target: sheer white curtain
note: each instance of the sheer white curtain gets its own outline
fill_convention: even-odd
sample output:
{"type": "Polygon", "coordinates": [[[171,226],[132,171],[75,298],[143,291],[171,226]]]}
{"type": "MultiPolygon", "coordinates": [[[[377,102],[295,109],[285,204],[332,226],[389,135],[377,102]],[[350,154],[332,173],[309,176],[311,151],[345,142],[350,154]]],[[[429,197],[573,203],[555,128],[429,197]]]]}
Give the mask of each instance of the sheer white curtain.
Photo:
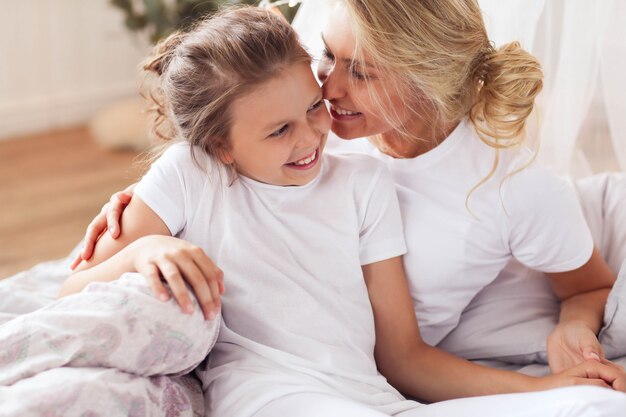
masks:
{"type": "Polygon", "coordinates": [[[292,25],[298,33],[301,41],[315,58],[319,58],[323,49],[323,43],[321,39],[321,32],[325,24],[326,18],[330,11],[331,5],[331,0],[303,0],[297,13],[293,20],[292,25]]]}
{"type": "MultiPolygon", "coordinates": [[[[545,87],[538,101],[537,131],[541,133],[540,158],[562,173],[579,177],[595,172],[626,169],[626,0],[479,0],[491,39],[498,45],[517,39],[541,61],[545,75],[545,87]]],[[[293,24],[313,54],[318,54],[321,49],[320,33],[329,7],[326,0],[304,0],[293,24]]]]}
{"type": "Polygon", "coordinates": [[[479,0],[491,38],[498,45],[517,39],[541,61],[545,75],[545,88],[538,101],[541,142],[540,157],[562,173],[580,176],[595,172],[626,169],[626,20],[626,2],[619,0],[543,0],[479,0]]]}

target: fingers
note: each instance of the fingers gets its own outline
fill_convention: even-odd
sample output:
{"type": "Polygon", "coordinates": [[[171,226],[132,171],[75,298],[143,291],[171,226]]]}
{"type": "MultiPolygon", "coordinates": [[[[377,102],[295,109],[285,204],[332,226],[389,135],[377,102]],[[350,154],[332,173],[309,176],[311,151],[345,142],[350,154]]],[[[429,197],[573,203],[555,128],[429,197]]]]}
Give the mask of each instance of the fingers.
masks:
{"type": "Polygon", "coordinates": [[[184,313],[188,314],[192,314],[194,310],[193,304],[191,299],[191,295],[185,284],[185,281],[177,265],[174,263],[166,259],[162,259],[158,264],[158,269],[160,270],[164,280],[168,283],[170,291],[184,313]]]}
{"type": "Polygon", "coordinates": [[[70,269],[73,270],[77,269],[76,268],[83,260],[82,256],[80,251],[79,253],[77,253],[74,259],[70,265],[70,269]]]}
{"type": "Polygon", "coordinates": [[[621,378],[618,378],[613,382],[612,387],[614,390],[626,393],[626,377],[622,376],[621,378]]]}
{"type": "Polygon", "coordinates": [[[602,359],[598,353],[593,351],[588,351],[590,352],[584,352],[583,354],[583,358],[586,360],[594,360],[598,362],[601,362],[602,359]]]}
{"type": "Polygon", "coordinates": [[[137,255],[134,262],[136,270],[145,276],[155,295],[162,300],[167,300],[165,296],[171,294],[184,312],[190,314],[194,311],[193,297],[194,295],[206,319],[211,320],[218,316],[221,306],[220,295],[224,292],[223,273],[204,252],[201,248],[174,237],[154,235],[143,237],[137,241],[137,255]],[[169,284],[169,293],[163,285],[163,280],[169,284]]]}
{"type": "Polygon", "coordinates": [[[209,259],[200,248],[195,248],[189,253],[190,257],[182,266],[186,281],[192,286],[195,295],[202,309],[206,319],[211,320],[215,318],[219,312],[221,305],[220,299],[221,295],[219,281],[223,275],[221,270],[214,265],[210,258],[209,259]]]}
{"type": "Polygon", "coordinates": [[[170,295],[168,291],[163,284],[158,268],[154,264],[149,264],[141,268],[138,268],[138,272],[142,274],[145,278],[153,292],[156,298],[160,299],[162,301],[167,301],[170,299],[170,295]]]}
{"type": "Polygon", "coordinates": [[[132,195],[125,192],[119,192],[112,195],[110,200],[108,209],[106,213],[106,225],[110,234],[114,239],[118,237],[120,233],[120,227],[119,222],[123,211],[132,199],[132,195]]]}
{"type": "Polygon", "coordinates": [[[199,247],[193,254],[194,261],[202,273],[203,277],[207,283],[209,291],[207,295],[211,301],[204,306],[209,309],[212,309],[215,314],[218,314],[221,306],[221,296],[224,292],[223,277],[223,273],[201,249],[199,247]]]}
{"type": "Polygon", "coordinates": [[[106,219],[105,214],[107,210],[109,202],[102,207],[101,211],[90,223],[87,228],[86,234],[84,240],[84,245],[80,253],[81,258],[84,260],[89,260],[93,254],[93,252],[96,243],[99,238],[106,229],[106,219]]]}
{"type": "Polygon", "coordinates": [[[600,341],[587,346],[583,348],[583,358],[586,360],[591,360],[601,362],[605,359],[604,355],[604,351],[600,345],[600,341]]]}
{"type": "Polygon", "coordinates": [[[626,375],[623,370],[616,367],[606,365],[593,361],[588,361],[582,364],[584,368],[586,378],[591,379],[600,379],[602,380],[615,389],[623,391],[626,389],[626,375]]]}
{"type": "Polygon", "coordinates": [[[70,267],[73,271],[84,260],[89,260],[93,254],[96,243],[102,234],[108,229],[111,235],[115,240],[120,234],[119,220],[126,205],[131,201],[133,192],[134,183],[124,191],[116,193],[111,197],[110,201],[103,206],[100,212],[90,223],[87,228],[84,240],[84,245],[81,251],[71,263],[70,267]]]}
{"type": "Polygon", "coordinates": [[[588,385],[611,389],[612,387],[611,385],[607,384],[604,380],[600,379],[581,378],[578,378],[574,380],[574,385],[588,385]]]}
{"type": "Polygon", "coordinates": [[[603,358],[600,362],[605,365],[608,366],[609,366],[621,372],[624,372],[624,367],[619,364],[603,358]]]}
{"type": "MultiPolygon", "coordinates": [[[[188,252],[180,251],[163,257],[157,261],[155,268],[169,285],[170,290],[177,302],[185,313],[191,314],[194,309],[191,296],[195,295],[205,318],[212,321],[217,315],[221,306],[219,285],[216,277],[222,272],[202,253],[203,260],[201,268],[192,256],[188,252]],[[193,294],[189,290],[186,284],[191,287],[193,294]]],[[[157,278],[151,278],[149,282],[155,282],[157,278]]],[[[158,295],[162,294],[158,288],[158,295]]]]}

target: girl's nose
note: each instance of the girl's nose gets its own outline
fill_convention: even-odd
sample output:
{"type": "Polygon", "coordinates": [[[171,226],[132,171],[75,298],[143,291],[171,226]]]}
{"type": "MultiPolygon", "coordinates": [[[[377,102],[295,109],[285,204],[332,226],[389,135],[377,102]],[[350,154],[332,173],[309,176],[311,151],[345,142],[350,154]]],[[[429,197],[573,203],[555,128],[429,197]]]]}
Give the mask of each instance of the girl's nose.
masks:
{"type": "Polygon", "coordinates": [[[313,146],[316,146],[320,139],[320,132],[317,125],[310,122],[306,128],[299,137],[299,141],[298,146],[301,148],[305,148],[313,146]]]}
{"type": "Polygon", "coordinates": [[[309,117],[306,124],[303,127],[302,133],[298,137],[300,138],[297,147],[304,148],[318,145],[322,137],[329,132],[331,123],[330,117],[324,103],[323,106],[313,117],[309,117]]]}

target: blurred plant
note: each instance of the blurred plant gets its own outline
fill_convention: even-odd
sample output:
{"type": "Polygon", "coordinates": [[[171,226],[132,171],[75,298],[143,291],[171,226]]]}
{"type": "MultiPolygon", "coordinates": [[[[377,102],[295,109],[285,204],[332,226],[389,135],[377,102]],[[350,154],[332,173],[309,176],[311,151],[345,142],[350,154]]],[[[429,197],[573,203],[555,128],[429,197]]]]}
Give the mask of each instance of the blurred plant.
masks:
{"type": "MultiPolygon", "coordinates": [[[[222,7],[237,4],[246,4],[257,5],[260,0],[110,0],[111,4],[125,12],[125,24],[130,31],[137,32],[146,32],[149,36],[150,40],[154,43],[173,32],[177,30],[186,28],[198,19],[208,14],[214,13],[222,7]]],[[[298,9],[292,5],[280,5],[279,8],[290,22],[298,9]]]]}

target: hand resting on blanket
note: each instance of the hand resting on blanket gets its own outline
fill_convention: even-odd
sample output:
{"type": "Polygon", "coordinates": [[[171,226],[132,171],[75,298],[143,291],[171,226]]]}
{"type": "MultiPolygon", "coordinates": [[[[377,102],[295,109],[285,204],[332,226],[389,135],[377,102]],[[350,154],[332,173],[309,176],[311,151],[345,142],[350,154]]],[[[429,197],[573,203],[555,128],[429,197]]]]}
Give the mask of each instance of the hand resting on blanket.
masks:
{"type": "Polygon", "coordinates": [[[156,297],[163,301],[169,300],[170,296],[162,281],[168,282],[170,291],[184,312],[190,315],[193,311],[192,296],[187,287],[187,283],[191,288],[207,319],[212,321],[219,313],[221,306],[220,297],[224,292],[223,273],[199,247],[188,242],[171,236],[159,235],[149,235],[137,239],[103,263],[81,272],[75,272],[63,285],[60,292],[60,297],[81,291],[91,281],[112,281],[125,272],[138,272],[146,278],[156,297]],[[105,263],[110,267],[105,270],[105,263]]]}

